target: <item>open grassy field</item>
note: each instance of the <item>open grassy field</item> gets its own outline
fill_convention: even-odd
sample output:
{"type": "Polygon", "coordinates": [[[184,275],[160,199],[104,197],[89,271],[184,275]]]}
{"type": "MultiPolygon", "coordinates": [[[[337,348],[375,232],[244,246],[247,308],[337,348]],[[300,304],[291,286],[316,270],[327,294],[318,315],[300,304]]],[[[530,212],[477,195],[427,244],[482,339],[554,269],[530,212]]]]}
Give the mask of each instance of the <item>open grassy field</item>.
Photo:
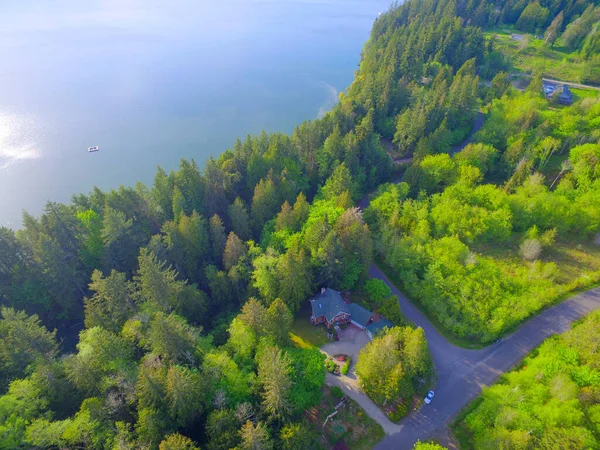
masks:
{"type": "Polygon", "coordinates": [[[533,35],[520,32],[509,25],[490,29],[485,32],[486,36],[495,38],[497,49],[510,58],[515,72],[521,72],[534,73],[541,72],[547,77],[565,81],[582,82],[582,75],[584,67],[584,61],[579,55],[562,47],[559,39],[552,48],[546,45],[542,39],[536,39],[533,35]]]}
{"type": "Polygon", "coordinates": [[[315,347],[319,348],[330,341],[327,336],[327,332],[324,325],[314,326],[310,323],[310,316],[311,314],[310,307],[303,307],[296,315],[290,336],[293,344],[298,347],[303,348],[310,348],[315,347]]]}
{"type": "Polygon", "coordinates": [[[329,414],[335,411],[334,407],[342,400],[339,396],[341,390],[324,386],[323,391],[323,399],[321,404],[306,411],[305,416],[317,432],[322,435],[320,443],[324,449],[329,450],[342,440],[351,450],[365,450],[373,448],[375,444],[384,437],[384,432],[381,426],[367,416],[357,403],[348,398],[344,404],[338,410],[338,414],[328,421],[327,425],[323,429],[323,424],[329,414]]]}

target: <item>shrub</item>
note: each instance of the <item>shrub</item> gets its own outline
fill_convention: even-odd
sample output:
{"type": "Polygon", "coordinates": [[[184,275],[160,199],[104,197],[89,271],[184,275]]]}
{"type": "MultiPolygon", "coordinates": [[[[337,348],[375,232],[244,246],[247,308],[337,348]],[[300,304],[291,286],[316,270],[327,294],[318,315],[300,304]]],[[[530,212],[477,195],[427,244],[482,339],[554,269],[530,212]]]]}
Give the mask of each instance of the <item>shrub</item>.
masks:
{"type": "Polygon", "coordinates": [[[542,246],[539,240],[535,239],[526,239],[520,246],[520,253],[521,257],[527,261],[535,261],[541,256],[542,246]]]}
{"type": "Polygon", "coordinates": [[[400,326],[404,325],[404,317],[400,309],[400,308],[397,296],[390,296],[383,301],[382,305],[379,309],[379,313],[392,322],[395,326],[400,326]]]}
{"type": "Polygon", "coordinates": [[[331,387],[331,395],[337,398],[342,398],[344,395],[342,389],[336,386],[332,386],[334,387],[331,387]]]}
{"type": "Polygon", "coordinates": [[[402,400],[402,401],[398,403],[395,410],[389,413],[390,421],[391,419],[394,423],[398,421],[408,414],[409,410],[409,402],[406,400],[402,400]]]}
{"type": "Polygon", "coordinates": [[[329,372],[332,373],[334,372],[337,365],[336,364],[333,360],[329,359],[325,362],[328,373],[329,372]]]}
{"type": "Polygon", "coordinates": [[[347,375],[351,362],[351,358],[347,356],[346,361],[342,366],[341,368],[341,372],[343,375],[347,375]]]}
{"type": "Polygon", "coordinates": [[[383,299],[392,295],[392,290],[388,284],[381,280],[376,278],[373,278],[366,281],[364,290],[371,302],[376,309],[380,304],[383,299]]]}

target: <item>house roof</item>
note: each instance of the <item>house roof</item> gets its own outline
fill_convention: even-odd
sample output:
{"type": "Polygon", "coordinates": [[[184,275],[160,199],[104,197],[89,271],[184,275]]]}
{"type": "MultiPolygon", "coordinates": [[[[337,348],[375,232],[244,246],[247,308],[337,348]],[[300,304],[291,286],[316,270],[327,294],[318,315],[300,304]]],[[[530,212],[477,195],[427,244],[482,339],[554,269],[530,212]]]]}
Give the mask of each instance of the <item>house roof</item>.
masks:
{"type": "Polygon", "coordinates": [[[367,326],[367,330],[374,336],[375,335],[385,328],[391,328],[394,326],[392,322],[387,319],[384,318],[379,321],[367,326]]]}
{"type": "Polygon", "coordinates": [[[343,301],[338,291],[328,288],[324,292],[319,294],[310,300],[314,317],[324,316],[330,323],[333,319],[333,318],[341,312],[348,314],[350,314],[348,307],[343,301]]]}
{"type": "Polygon", "coordinates": [[[563,85],[562,87],[562,91],[559,96],[561,98],[559,99],[565,100],[572,101],[573,96],[572,93],[567,85],[563,85]]]}
{"type": "Polygon", "coordinates": [[[372,312],[364,308],[360,305],[355,303],[350,303],[348,306],[351,315],[351,319],[359,324],[364,327],[366,327],[369,321],[372,316],[372,312]]]}

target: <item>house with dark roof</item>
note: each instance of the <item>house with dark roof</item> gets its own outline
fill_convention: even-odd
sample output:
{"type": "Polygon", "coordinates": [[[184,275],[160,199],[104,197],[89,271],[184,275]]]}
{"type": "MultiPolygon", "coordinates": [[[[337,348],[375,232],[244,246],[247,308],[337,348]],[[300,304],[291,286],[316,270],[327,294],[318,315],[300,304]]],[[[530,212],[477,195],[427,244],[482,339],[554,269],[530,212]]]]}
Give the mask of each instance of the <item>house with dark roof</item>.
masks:
{"type": "Polygon", "coordinates": [[[387,328],[391,328],[394,326],[392,322],[387,319],[383,318],[377,322],[371,324],[366,327],[366,330],[369,337],[372,340],[374,336],[375,336],[383,330],[383,329],[387,328]]]}
{"type": "Polygon", "coordinates": [[[349,310],[351,319],[351,323],[355,325],[361,329],[361,330],[365,330],[367,326],[373,322],[374,316],[372,312],[366,309],[360,305],[355,303],[351,303],[347,305],[349,310]]]}
{"type": "Polygon", "coordinates": [[[384,329],[393,327],[393,324],[388,319],[382,318],[376,322],[375,315],[370,311],[358,304],[354,303],[346,304],[343,300],[339,292],[329,288],[322,288],[319,294],[309,300],[311,304],[312,312],[310,320],[313,325],[318,325],[323,323],[329,328],[342,324],[351,323],[367,333],[369,338],[371,339],[384,329]]]}
{"type": "Polygon", "coordinates": [[[337,323],[340,324],[348,323],[351,317],[349,307],[343,300],[339,292],[329,288],[322,288],[320,294],[309,300],[311,304],[312,314],[310,319],[312,324],[315,325],[325,323],[328,328],[337,323]]]}
{"type": "Polygon", "coordinates": [[[573,102],[573,97],[572,93],[567,85],[563,85],[562,90],[562,91],[558,97],[557,101],[561,104],[566,105],[571,105],[573,102]]]}

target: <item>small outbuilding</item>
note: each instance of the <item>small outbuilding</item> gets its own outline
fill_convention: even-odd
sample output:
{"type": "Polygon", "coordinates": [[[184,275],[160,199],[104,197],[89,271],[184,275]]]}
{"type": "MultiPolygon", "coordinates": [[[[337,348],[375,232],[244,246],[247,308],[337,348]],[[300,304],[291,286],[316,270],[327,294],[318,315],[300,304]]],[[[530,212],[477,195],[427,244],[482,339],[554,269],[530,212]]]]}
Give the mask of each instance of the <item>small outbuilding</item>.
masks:
{"type": "Polygon", "coordinates": [[[377,322],[371,324],[366,327],[366,330],[369,337],[372,340],[374,336],[375,336],[379,333],[384,329],[387,328],[391,328],[394,326],[392,322],[387,319],[382,319],[377,322]]]}

